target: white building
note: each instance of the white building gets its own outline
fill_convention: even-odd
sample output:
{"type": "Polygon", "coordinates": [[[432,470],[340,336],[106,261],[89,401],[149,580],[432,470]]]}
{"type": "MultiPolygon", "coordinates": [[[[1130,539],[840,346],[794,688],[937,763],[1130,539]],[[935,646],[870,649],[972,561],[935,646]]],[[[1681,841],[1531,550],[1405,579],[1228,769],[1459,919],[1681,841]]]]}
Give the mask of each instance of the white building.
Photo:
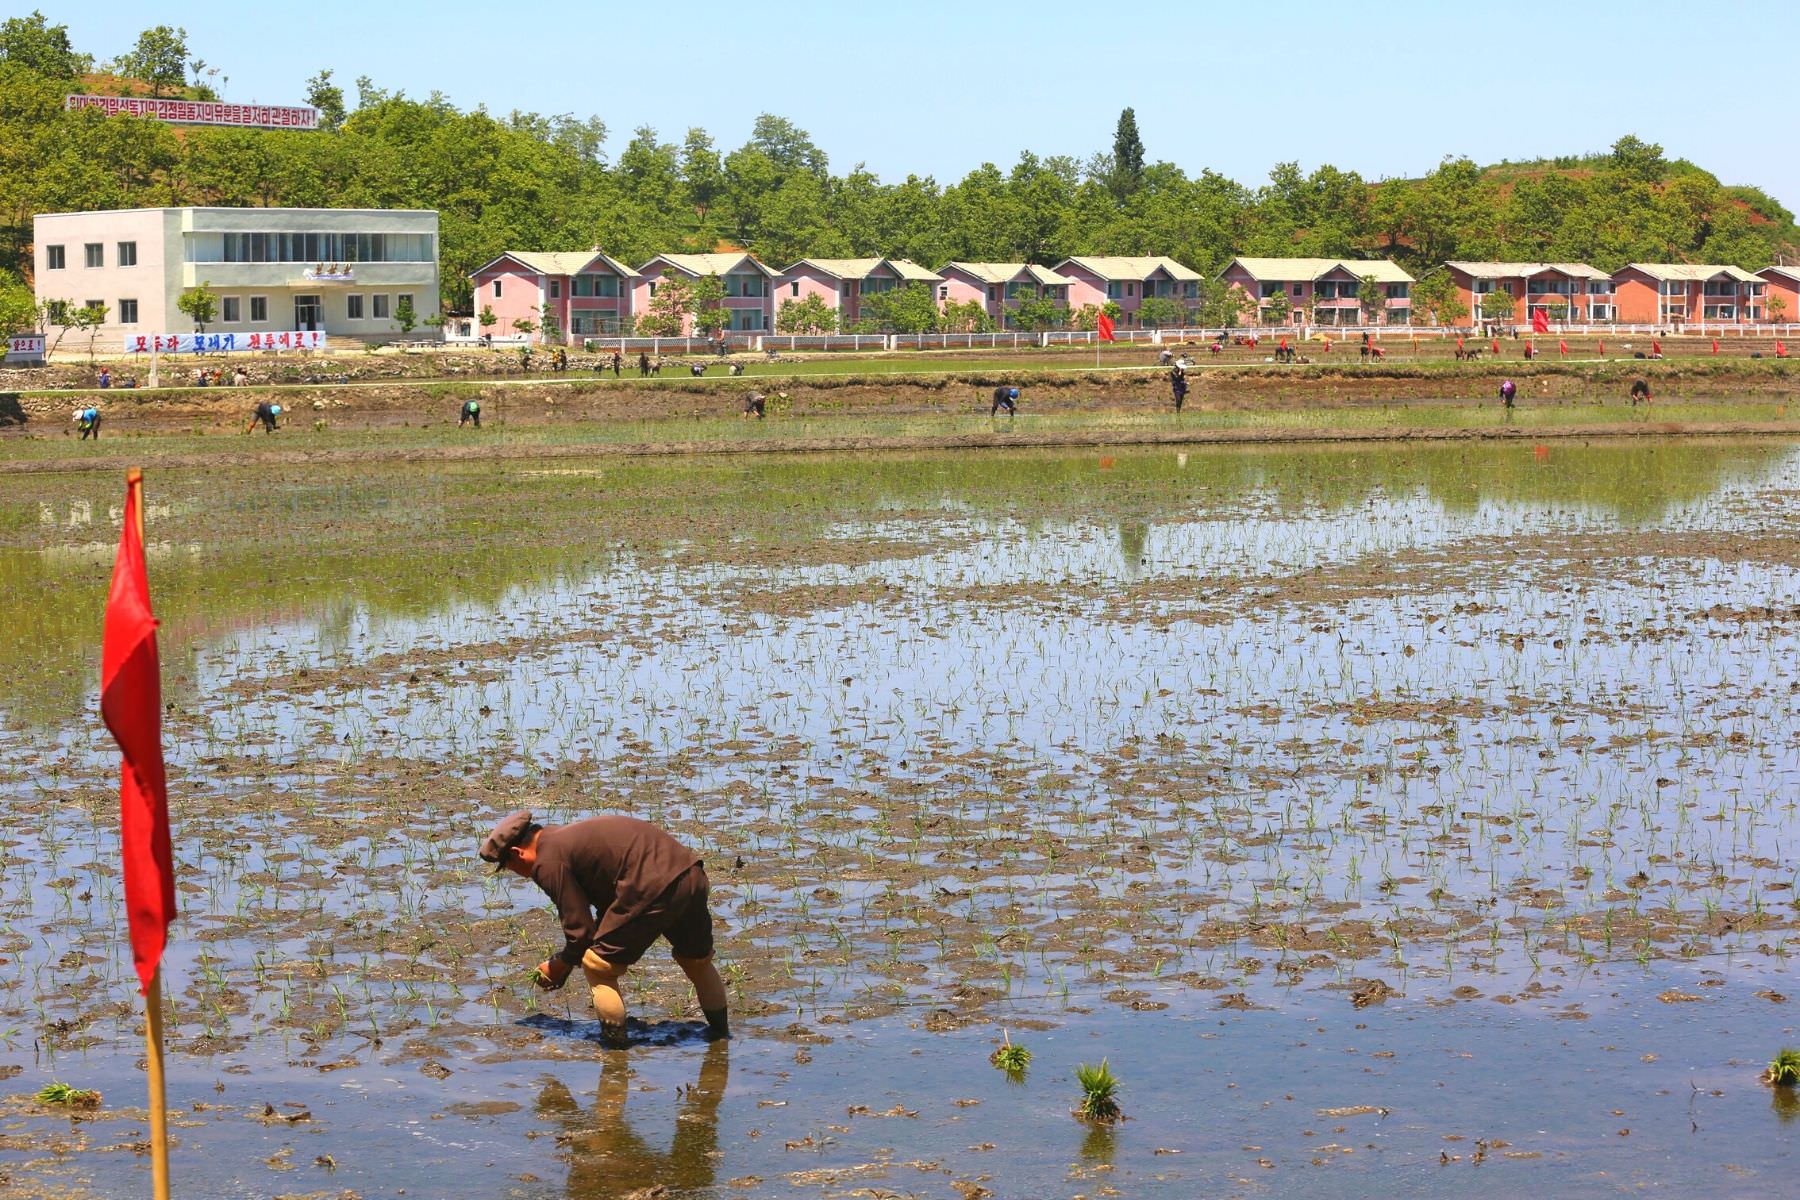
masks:
{"type": "Polygon", "coordinates": [[[34,217],[34,257],[37,302],[104,303],[108,312],[98,345],[117,346],[127,335],[193,332],[195,323],[176,307],[182,292],[204,285],[220,297],[219,312],[206,331],[251,333],[321,330],[328,335],[381,341],[405,336],[395,316],[403,300],[409,300],[419,327],[412,337],[430,336],[422,321],[439,311],[439,226],[436,211],[187,207],[44,214],[34,217]]]}

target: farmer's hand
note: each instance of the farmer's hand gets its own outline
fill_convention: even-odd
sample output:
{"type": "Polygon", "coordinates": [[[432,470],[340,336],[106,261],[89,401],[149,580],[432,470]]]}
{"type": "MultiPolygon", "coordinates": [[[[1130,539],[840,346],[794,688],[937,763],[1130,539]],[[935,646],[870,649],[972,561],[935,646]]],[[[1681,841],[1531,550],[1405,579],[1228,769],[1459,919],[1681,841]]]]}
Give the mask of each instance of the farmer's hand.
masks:
{"type": "Polygon", "coordinates": [[[560,988],[566,981],[571,971],[570,965],[559,958],[553,958],[536,967],[535,982],[540,989],[549,990],[560,988]]]}

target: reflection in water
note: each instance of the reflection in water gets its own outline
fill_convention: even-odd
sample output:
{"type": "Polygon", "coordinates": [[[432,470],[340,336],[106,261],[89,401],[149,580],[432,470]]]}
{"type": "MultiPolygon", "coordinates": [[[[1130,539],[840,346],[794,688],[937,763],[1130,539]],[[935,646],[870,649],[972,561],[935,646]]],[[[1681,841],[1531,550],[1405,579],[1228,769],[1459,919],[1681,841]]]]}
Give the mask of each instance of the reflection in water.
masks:
{"type": "Polygon", "coordinates": [[[1150,527],[1148,523],[1140,520],[1123,520],[1116,527],[1121,559],[1127,578],[1136,578],[1143,564],[1150,527]]]}
{"type": "Polygon", "coordinates": [[[631,1086],[630,1051],[605,1051],[593,1112],[586,1112],[564,1084],[555,1078],[547,1079],[536,1106],[537,1115],[562,1125],[559,1142],[566,1147],[569,1165],[566,1194],[572,1200],[605,1200],[655,1186],[675,1197],[705,1193],[715,1185],[718,1135],[718,1110],[729,1080],[728,1041],[708,1045],[695,1084],[683,1089],[668,1152],[656,1151],[632,1126],[626,1108],[631,1086]]]}
{"type": "Polygon", "coordinates": [[[1776,1115],[1784,1122],[1788,1122],[1800,1116],[1800,1089],[1790,1086],[1774,1086],[1770,1088],[1772,1092],[1771,1106],[1776,1115]]]}
{"type": "Polygon", "coordinates": [[[1084,1161],[1095,1164],[1104,1164],[1113,1162],[1116,1151],[1117,1127],[1111,1124],[1092,1124],[1084,1137],[1080,1150],[1081,1157],[1084,1161]]]}

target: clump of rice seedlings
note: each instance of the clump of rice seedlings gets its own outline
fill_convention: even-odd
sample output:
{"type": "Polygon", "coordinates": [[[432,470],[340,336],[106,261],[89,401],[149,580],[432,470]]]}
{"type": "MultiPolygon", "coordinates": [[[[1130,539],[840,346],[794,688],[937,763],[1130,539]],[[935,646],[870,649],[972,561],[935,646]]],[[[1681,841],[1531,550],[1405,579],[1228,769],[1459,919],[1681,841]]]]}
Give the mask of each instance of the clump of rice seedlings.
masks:
{"type": "Polygon", "coordinates": [[[101,1103],[101,1095],[98,1091],[78,1089],[66,1083],[55,1081],[45,1086],[34,1095],[38,1103],[84,1109],[97,1109],[101,1103]]]}
{"type": "Polygon", "coordinates": [[[1104,1058],[1100,1065],[1079,1064],[1076,1070],[1076,1078],[1083,1091],[1083,1099],[1074,1114],[1081,1119],[1100,1124],[1112,1124],[1123,1118],[1117,1099],[1119,1080],[1110,1070],[1109,1061],[1104,1058]]]}
{"type": "Polygon", "coordinates": [[[992,1052],[989,1059],[995,1067],[1012,1075],[1023,1073],[1029,1066],[1033,1053],[1024,1046],[1011,1043],[1009,1033],[1003,1030],[1003,1045],[992,1052]]]}
{"type": "Polygon", "coordinates": [[[1782,1048],[1770,1063],[1763,1076],[1764,1082],[1777,1087],[1793,1087],[1800,1082],[1800,1051],[1793,1048],[1782,1048]]]}

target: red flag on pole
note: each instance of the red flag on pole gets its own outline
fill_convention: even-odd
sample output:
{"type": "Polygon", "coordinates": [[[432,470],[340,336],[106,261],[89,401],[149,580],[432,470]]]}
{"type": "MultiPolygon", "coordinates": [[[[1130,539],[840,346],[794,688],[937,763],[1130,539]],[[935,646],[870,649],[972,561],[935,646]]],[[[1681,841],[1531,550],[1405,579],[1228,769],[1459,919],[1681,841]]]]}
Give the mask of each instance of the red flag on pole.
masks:
{"type": "Polygon", "coordinates": [[[1653,339],[1652,344],[1652,356],[1660,358],[1662,354],[1662,348],[1659,339],[1653,339]]]}
{"type": "Polygon", "coordinates": [[[1539,307],[1533,310],[1531,320],[1532,329],[1534,333],[1545,334],[1549,332],[1549,318],[1547,308],[1539,307]]]}
{"type": "Polygon", "coordinates": [[[128,476],[124,523],[105,615],[101,689],[101,716],[121,750],[121,848],[130,941],[143,992],[147,995],[166,946],[167,928],[176,913],[165,773],[161,744],[160,670],[143,551],[141,477],[135,469],[128,476]]]}
{"type": "Polygon", "coordinates": [[[1103,341],[1115,341],[1114,331],[1115,327],[1113,319],[1104,313],[1100,313],[1097,319],[1097,330],[1099,339],[1103,341]]]}
{"type": "Polygon", "coordinates": [[[1787,351],[1785,345],[1781,340],[1777,339],[1775,343],[1775,351],[1776,357],[1781,358],[1787,357],[1787,351]]]}
{"type": "Polygon", "coordinates": [[[1463,350],[1464,346],[1464,338],[1459,335],[1456,340],[1456,346],[1459,351],[1463,350]]]}
{"type": "Polygon", "coordinates": [[[1601,357],[1604,357],[1605,352],[1604,347],[1604,341],[1601,339],[1598,343],[1598,352],[1601,357]]]}
{"type": "Polygon", "coordinates": [[[1566,340],[1559,339],[1559,355],[1566,357],[1568,350],[1566,340]]]}
{"type": "Polygon", "coordinates": [[[1719,351],[1719,345],[1718,341],[1715,337],[1711,342],[1711,353],[1716,356],[1719,351]]]}
{"type": "Polygon", "coordinates": [[[1491,344],[1491,352],[1497,356],[1500,352],[1500,344],[1498,338],[1493,338],[1491,344]]]}

